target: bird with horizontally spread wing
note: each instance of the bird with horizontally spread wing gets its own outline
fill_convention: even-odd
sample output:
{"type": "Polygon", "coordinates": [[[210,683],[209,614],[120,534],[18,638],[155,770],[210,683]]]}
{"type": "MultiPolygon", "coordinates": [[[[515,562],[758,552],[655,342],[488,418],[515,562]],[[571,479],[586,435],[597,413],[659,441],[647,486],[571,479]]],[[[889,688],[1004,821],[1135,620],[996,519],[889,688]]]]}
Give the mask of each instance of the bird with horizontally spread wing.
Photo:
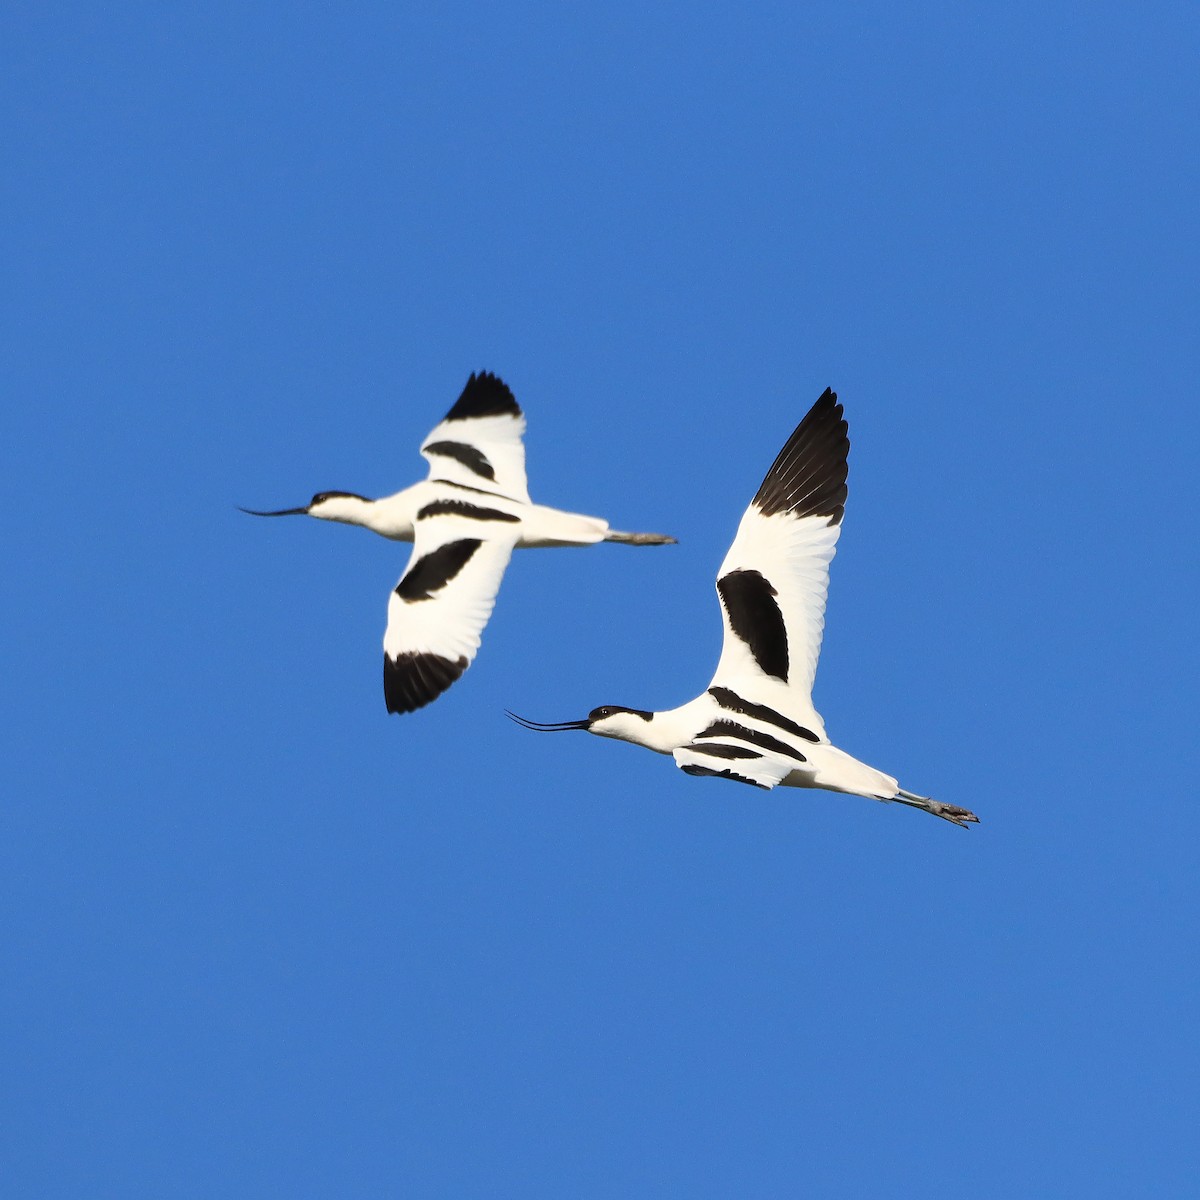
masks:
{"type": "Polygon", "coordinates": [[[823,632],[829,568],[839,535],[847,491],[848,428],[835,394],[827,389],[792,433],[745,514],[716,579],[725,634],[722,651],[712,683],[702,695],[677,709],[655,712],[613,705],[596,708],[584,720],[545,724],[508,714],[524,726],[541,731],[579,730],[633,743],[671,756],[687,774],[718,777],[769,789],[779,785],[823,789],[913,806],[964,827],[978,819],[972,812],[900,789],[896,779],[857,760],[831,744],[810,696],[823,632]]]}
{"type": "Polygon", "coordinates": [[[390,596],[384,644],[384,695],[389,713],[408,713],[433,701],[462,675],[474,658],[505,570],[514,548],[588,545],[603,541],[640,545],[669,544],[676,540],[663,534],[615,532],[605,520],[531,503],[527,487],[523,438],[526,420],[510,389],[495,374],[472,374],[458,400],[419,448],[429,463],[428,478],[400,492],[374,500],[349,492],[319,492],[306,507],[271,511],[241,510],[257,516],[302,515],[364,527],[388,539],[414,543],[404,574],[390,596]]]}

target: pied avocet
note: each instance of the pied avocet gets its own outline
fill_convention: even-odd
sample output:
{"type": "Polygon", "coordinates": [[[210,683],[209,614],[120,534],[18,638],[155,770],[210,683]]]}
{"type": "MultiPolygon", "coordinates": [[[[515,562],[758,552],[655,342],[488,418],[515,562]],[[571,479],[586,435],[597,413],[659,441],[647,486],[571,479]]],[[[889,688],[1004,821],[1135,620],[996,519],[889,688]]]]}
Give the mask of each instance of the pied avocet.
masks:
{"type": "Polygon", "coordinates": [[[675,538],[654,533],[626,533],[610,529],[606,520],[531,503],[527,487],[523,435],[526,420],[510,389],[495,374],[473,372],[455,404],[419,447],[430,466],[427,479],[393,495],[374,500],[349,492],[329,491],[316,494],[307,506],[275,511],[241,510],[257,516],[301,515],[363,527],[391,540],[413,543],[413,550],[401,579],[390,595],[384,645],[384,694],[388,712],[405,713],[428,704],[453,684],[472,663],[513,548],[591,545],[603,541],[640,545],[672,544],[675,538]]]}
{"type": "Polygon", "coordinates": [[[823,631],[829,567],[838,540],[847,492],[848,428],[835,394],[827,389],[800,423],[776,459],[743,518],[716,580],[724,627],[723,650],[714,676],[706,692],[678,709],[656,712],[615,705],[597,707],[584,720],[545,724],[508,714],[522,725],[540,731],[580,730],[633,743],[673,757],[686,774],[720,777],[769,789],[778,785],[824,789],[913,806],[964,827],[978,819],[972,812],[900,789],[896,779],[861,762],[831,744],[810,697],[823,631]]]}

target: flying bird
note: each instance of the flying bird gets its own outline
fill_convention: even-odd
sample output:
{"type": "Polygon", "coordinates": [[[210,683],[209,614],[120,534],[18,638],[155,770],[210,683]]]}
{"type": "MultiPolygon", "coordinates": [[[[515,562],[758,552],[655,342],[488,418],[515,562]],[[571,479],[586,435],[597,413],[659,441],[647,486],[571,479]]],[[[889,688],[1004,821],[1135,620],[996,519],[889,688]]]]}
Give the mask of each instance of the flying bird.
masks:
{"type": "Polygon", "coordinates": [[[723,651],[707,691],[679,708],[656,712],[616,705],[597,707],[583,720],[546,724],[507,714],[528,729],[553,732],[577,730],[629,742],[674,757],[676,764],[689,775],[718,777],[767,789],[780,785],[822,789],[910,805],[964,827],[979,819],[970,811],[901,789],[896,779],[861,762],[831,744],[810,698],[824,626],[829,567],[839,535],[847,493],[848,427],[835,393],[827,389],[792,433],[743,516],[736,536],[719,570],[716,584],[724,628],[723,651]]]}
{"type": "Polygon", "coordinates": [[[604,541],[638,545],[670,544],[677,540],[664,534],[616,532],[603,519],[532,504],[527,487],[523,439],[526,420],[510,389],[492,373],[472,373],[455,404],[419,448],[429,463],[428,478],[395,494],[375,500],[344,491],[321,491],[302,507],[274,511],[240,510],[256,516],[301,515],[363,527],[391,540],[414,543],[409,561],[390,597],[384,642],[384,697],[389,713],[406,713],[427,705],[453,684],[473,661],[505,570],[515,547],[585,546],[604,541]]]}

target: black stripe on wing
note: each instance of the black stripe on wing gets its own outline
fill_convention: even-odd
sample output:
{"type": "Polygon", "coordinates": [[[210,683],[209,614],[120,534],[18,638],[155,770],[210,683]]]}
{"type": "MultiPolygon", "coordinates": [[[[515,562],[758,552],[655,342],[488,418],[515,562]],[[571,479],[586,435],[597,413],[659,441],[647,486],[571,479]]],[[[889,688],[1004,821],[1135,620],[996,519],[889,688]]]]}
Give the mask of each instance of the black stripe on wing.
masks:
{"type": "Polygon", "coordinates": [[[694,744],[688,745],[688,750],[693,753],[708,755],[713,757],[727,759],[762,759],[763,755],[758,751],[749,747],[718,743],[710,745],[698,745],[694,744]]]}
{"type": "Polygon", "coordinates": [[[702,776],[723,778],[749,785],[765,790],[769,790],[766,785],[744,776],[729,768],[721,770],[706,767],[699,764],[687,764],[680,767],[683,772],[692,776],[702,776]]]}
{"type": "Polygon", "coordinates": [[[716,585],[733,633],[746,644],[761,671],[785,682],[788,678],[789,661],[787,631],[782,613],[775,599],[778,591],[758,570],[738,569],[721,576],[716,585]]]}
{"type": "Polygon", "coordinates": [[[720,707],[731,712],[756,719],[775,726],[813,743],[817,743],[821,740],[816,734],[766,705],[756,703],[746,700],[730,689],[722,686],[711,686],[708,691],[720,707]]]}
{"type": "Polygon", "coordinates": [[[396,660],[384,653],[384,691],[388,713],[407,713],[422,707],[434,700],[452,685],[470,665],[464,656],[454,660],[429,652],[402,653],[396,660]]]}
{"type": "Polygon", "coordinates": [[[444,499],[434,501],[419,510],[417,516],[418,521],[446,515],[458,516],[473,520],[518,523],[522,519],[514,514],[491,508],[475,505],[463,500],[444,499]]]}
{"type": "Polygon", "coordinates": [[[511,391],[504,382],[488,371],[470,376],[459,398],[444,419],[449,420],[460,420],[499,415],[521,416],[521,411],[511,391]]]}
{"type": "Polygon", "coordinates": [[[468,443],[449,441],[440,441],[424,446],[423,453],[452,458],[480,477],[491,481],[495,481],[495,469],[484,453],[476,447],[468,443]]]}
{"type": "Polygon", "coordinates": [[[410,566],[394,590],[401,599],[410,602],[427,600],[450,583],[466,565],[482,544],[482,540],[468,538],[450,542],[424,555],[410,566]]]}
{"type": "Polygon", "coordinates": [[[764,750],[787,757],[802,763],[807,761],[806,756],[781,740],[761,731],[754,730],[727,719],[719,718],[710,723],[703,731],[696,735],[696,740],[707,738],[728,738],[740,740],[764,750]]]}
{"type": "Polygon", "coordinates": [[[797,427],[777,457],[752,502],[766,516],[784,512],[800,516],[828,516],[830,524],[841,524],[847,493],[848,426],[843,417],[843,409],[833,391],[827,388],[797,427]]]}

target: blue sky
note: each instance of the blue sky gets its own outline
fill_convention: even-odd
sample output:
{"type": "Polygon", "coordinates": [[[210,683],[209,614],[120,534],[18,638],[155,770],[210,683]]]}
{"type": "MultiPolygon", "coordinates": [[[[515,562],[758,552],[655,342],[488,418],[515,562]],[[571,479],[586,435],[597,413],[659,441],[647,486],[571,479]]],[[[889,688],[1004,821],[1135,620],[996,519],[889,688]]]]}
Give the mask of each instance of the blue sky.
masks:
{"type": "Polygon", "coordinates": [[[0,1166],[9,1196],[959,1197],[1181,1195],[1197,1172],[1196,731],[1197,24],[1186,4],[722,5],[255,5],[31,5],[7,14],[3,50],[4,581],[0,1166]],[[684,776],[667,760],[600,739],[528,735],[502,713],[567,720],[603,703],[671,707],[705,686],[719,651],[713,576],[743,509],[787,434],[826,385],[839,391],[852,431],[850,494],[815,697],[835,741],[918,791],[973,808],[984,822],[968,834],[899,807],[793,789],[767,794],[684,776]],[[475,368],[501,373],[525,405],[534,498],[680,537],[666,550],[607,547],[516,556],[475,666],[437,705],[402,720],[385,715],[379,679],[383,614],[407,548],[317,522],[253,522],[234,507],[290,507],[327,488],[386,494],[424,473],[416,447],[475,368]]]}

